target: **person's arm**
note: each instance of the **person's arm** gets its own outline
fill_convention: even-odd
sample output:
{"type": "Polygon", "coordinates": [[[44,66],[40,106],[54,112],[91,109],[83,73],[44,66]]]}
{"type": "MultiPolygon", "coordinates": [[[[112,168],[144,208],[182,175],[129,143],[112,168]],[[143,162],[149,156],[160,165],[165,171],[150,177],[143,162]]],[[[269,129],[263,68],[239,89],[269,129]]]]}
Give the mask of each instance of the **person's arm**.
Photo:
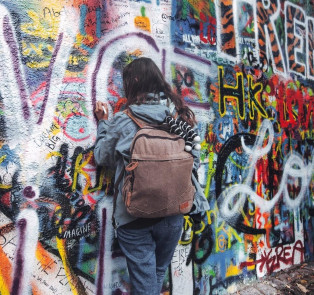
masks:
{"type": "Polygon", "coordinates": [[[96,141],[94,151],[94,158],[97,165],[102,166],[107,166],[113,168],[115,167],[115,157],[116,145],[119,138],[119,133],[117,129],[116,122],[115,118],[109,122],[105,120],[100,120],[98,124],[96,141]]]}
{"type": "Polygon", "coordinates": [[[115,164],[115,154],[117,142],[119,138],[119,131],[117,127],[117,123],[115,118],[109,122],[108,117],[109,113],[107,104],[99,101],[96,101],[94,112],[98,120],[97,134],[94,151],[94,158],[97,165],[102,166],[106,166],[114,168],[115,164]]]}

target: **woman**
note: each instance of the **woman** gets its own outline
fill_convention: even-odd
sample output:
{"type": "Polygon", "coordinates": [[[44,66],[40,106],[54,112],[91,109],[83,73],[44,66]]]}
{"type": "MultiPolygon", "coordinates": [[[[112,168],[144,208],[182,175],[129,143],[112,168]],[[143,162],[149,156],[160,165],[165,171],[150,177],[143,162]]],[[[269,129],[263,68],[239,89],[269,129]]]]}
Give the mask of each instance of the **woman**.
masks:
{"type": "MultiPolygon", "coordinates": [[[[166,270],[170,263],[175,249],[181,235],[183,223],[183,216],[179,215],[161,218],[148,219],[136,218],[128,214],[122,198],[121,191],[123,181],[120,182],[114,217],[119,245],[126,258],[131,284],[131,294],[138,295],[155,295],[160,294],[166,270]]],[[[126,66],[123,72],[123,84],[127,102],[126,107],[130,108],[135,116],[151,124],[162,123],[168,115],[178,114],[181,118],[191,125],[195,124],[195,115],[172,90],[170,86],[165,80],[159,69],[151,59],[143,57],[135,60],[126,66]]],[[[107,121],[108,117],[108,109],[105,103],[96,102],[95,113],[99,121],[97,136],[94,153],[95,160],[98,165],[108,166],[116,169],[116,181],[121,172],[128,163],[130,156],[130,146],[133,138],[138,128],[131,118],[123,112],[117,113],[111,121],[107,121]]],[[[201,190],[194,176],[192,177],[196,190],[193,213],[198,213],[209,209],[208,203],[201,190]]],[[[198,165],[197,157],[194,164],[198,165]]]]}

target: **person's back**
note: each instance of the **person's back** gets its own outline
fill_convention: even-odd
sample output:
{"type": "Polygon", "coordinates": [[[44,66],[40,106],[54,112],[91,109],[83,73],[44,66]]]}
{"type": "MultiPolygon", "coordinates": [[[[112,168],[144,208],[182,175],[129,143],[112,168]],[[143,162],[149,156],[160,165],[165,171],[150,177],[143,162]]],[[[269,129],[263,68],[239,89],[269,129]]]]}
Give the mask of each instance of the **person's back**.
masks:
{"type": "MultiPolygon", "coordinates": [[[[120,247],[126,258],[131,284],[131,294],[139,295],[143,294],[150,295],[160,294],[165,273],[171,261],[175,249],[181,235],[183,223],[183,214],[178,214],[166,217],[150,218],[137,218],[128,212],[121,193],[125,168],[129,164],[131,143],[139,128],[135,122],[126,114],[122,112],[117,113],[112,120],[108,122],[108,109],[106,104],[97,101],[95,108],[95,114],[99,120],[97,137],[95,145],[94,157],[97,164],[114,167],[116,171],[117,195],[114,216],[114,224],[120,247]],[[118,179],[121,174],[123,180],[118,179]],[[104,107],[107,112],[102,112],[104,107]]],[[[158,68],[150,58],[139,58],[126,66],[123,72],[123,79],[124,89],[127,100],[126,108],[130,108],[134,115],[149,124],[162,124],[167,116],[177,112],[183,120],[192,125],[196,122],[193,112],[184,105],[180,97],[174,94],[158,68]]],[[[196,205],[202,204],[201,208],[196,208],[197,212],[209,209],[207,201],[198,187],[195,195],[203,197],[203,202],[197,201],[196,205]]]]}

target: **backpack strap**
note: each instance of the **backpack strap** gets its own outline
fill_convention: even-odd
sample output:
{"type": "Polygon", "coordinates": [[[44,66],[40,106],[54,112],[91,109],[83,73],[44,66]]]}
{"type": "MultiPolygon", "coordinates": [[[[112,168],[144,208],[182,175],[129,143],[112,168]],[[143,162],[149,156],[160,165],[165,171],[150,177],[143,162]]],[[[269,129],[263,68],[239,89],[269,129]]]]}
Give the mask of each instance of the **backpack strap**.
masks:
{"type": "Polygon", "coordinates": [[[132,120],[133,121],[141,128],[145,127],[146,126],[150,126],[150,124],[141,119],[140,119],[134,115],[132,111],[128,108],[122,112],[126,113],[125,114],[129,116],[132,120]]]}
{"type": "Polygon", "coordinates": [[[169,132],[170,132],[170,127],[166,124],[151,124],[139,118],[133,113],[131,109],[127,108],[127,109],[123,111],[123,112],[131,118],[134,123],[138,125],[139,128],[147,127],[156,128],[169,132]]]}
{"type": "MultiPolygon", "coordinates": [[[[125,168],[124,170],[123,168],[120,174],[115,182],[114,188],[113,203],[112,223],[114,229],[116,232],[116,224],[114,216],[115,215],[117,200],[117,198],[119,190],[119,185],[123,178],[125,168]]],[[[116,233],[115,234],[116,236],[116,233]]]]}

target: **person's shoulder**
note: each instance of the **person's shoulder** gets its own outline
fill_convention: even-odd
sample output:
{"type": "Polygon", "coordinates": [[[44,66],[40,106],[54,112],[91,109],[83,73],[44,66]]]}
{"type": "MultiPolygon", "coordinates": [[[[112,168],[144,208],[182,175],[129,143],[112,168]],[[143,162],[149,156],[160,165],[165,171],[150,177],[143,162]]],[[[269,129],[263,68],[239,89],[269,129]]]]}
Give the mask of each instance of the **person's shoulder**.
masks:
{"type": "Polygon", "coordinates": [[[113,121],[117,121],[120,122],[125,120],[129,118],[129,117],[124,111],[120,111],[114,114],[112,119],[113,121]]]}
{"type": "Polygon", "coordinates": [[[113,119],[112,117],[113,125],[115,125],[117,129],[122,130],[126,129],[124,128],[129,128],[129,126],[133,126],[134,125],[132,120],[124,111],[120,111],[116,113],[115,112],[113,119]]]}

